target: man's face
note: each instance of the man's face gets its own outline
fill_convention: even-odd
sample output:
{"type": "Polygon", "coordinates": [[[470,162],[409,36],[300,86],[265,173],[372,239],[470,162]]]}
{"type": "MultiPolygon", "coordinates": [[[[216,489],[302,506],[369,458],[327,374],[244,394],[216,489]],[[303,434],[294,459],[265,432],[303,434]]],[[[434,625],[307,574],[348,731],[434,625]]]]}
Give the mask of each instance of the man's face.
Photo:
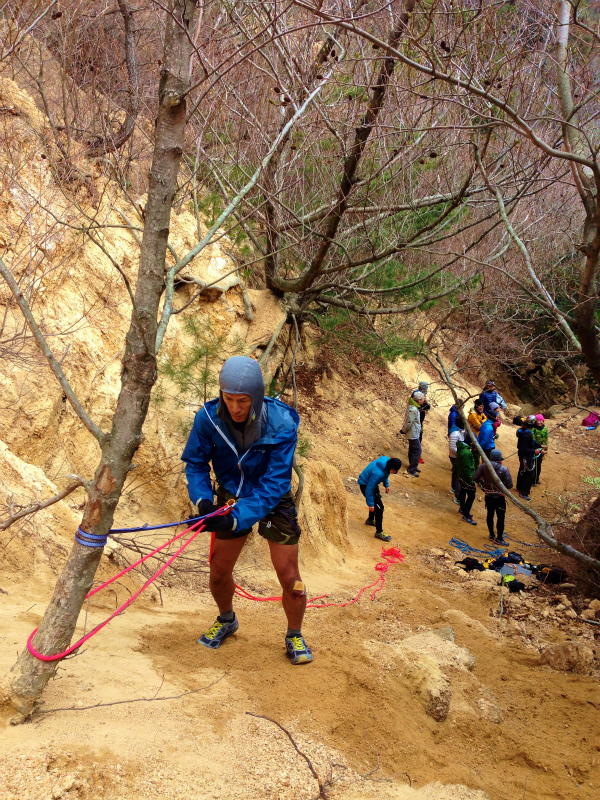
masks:
{"type": "Polygon", "coordinates": [[[495,384],[493,383],[487,383],[485,387],[486,390],[489,391],[493,390],[495,388],[495,384]]]}
{"type": "Polygon", "coordinates": [[[231,417],[234,421],[239,423],[244,422],[248,419],[252,405],[252,400],[250,396],[246,394],[239,394],[223,393],[223,399],[231,417]]]}

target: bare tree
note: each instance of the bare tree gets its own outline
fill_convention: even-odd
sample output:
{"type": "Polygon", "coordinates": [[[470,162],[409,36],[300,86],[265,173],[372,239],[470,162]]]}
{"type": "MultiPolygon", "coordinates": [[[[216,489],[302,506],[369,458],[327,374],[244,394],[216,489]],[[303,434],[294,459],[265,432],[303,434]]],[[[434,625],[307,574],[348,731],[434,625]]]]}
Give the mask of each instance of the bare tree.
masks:
{"type": "MultiPolygon", "coordinates": [[[[195,27],[197,8],[193,0],[173,0],[167,13],[158,111],[155,130],[153,160],[150,174],[137,284],[134,295],[131,320],[122,363],[122,385],[110,432],[105,432],[91,419],[74,394],[61,368],[45,340],[16,282],[4,263],[0,262],[0,272],[9,285],[38,343],[67,396],[83,423],[100,444],[102,456],[93,480],[85,483],[87,501],[81,525],[82,530],[97,536],[108,534],[132,457],[139,445],[152,387],[156,379],[155,346],[159,303],[164,287],[164,274],[169,222],[183,147],[186,122],[186,96],[189,88],[191,47],[189,34],[195,27]]],[[[103,550],[84,547],[75,543],[57,583],[52,600],[41,622],[35,638],[35,646],[43,653],[61,652],[70,642],[85,595],[90,588],[103,550]]],[[[10,689],[12,703],[25,716],[30,714],[43,688],[56,671],[56,664],[38,661],[25,649],[12,670],[10,689]]]]}
{"type": "Polygon", "coordinates": [[[384,39],[368,19],[355,21],[338,4],[316,6],[302,0],[295,0],[296,5],[325,23],[364,39],[402,64],[415,81],[421,76],[424,95],[434,103],[445,103],[464,110],[469,119],[490,130],[509,130],[518,137],[523,148],[531,147],[539,156],[566,163],[571,171],[571,186],[578,194],[583,218],[577,247],[583,258],[573,310],[573,329],[590,372],[600,382],[600,344],[595,314],[598,300],[596,282],[600,252],[600,171],[597,160],[599,98],[595,66],[600,38],[590,11],[566,0],[541,0],[519,5],[486,3],[476,5],[439,0],[429,7],[419,6],[420,13],[412,17],[407,37],[413,47],[410,56],[384,39]]]}

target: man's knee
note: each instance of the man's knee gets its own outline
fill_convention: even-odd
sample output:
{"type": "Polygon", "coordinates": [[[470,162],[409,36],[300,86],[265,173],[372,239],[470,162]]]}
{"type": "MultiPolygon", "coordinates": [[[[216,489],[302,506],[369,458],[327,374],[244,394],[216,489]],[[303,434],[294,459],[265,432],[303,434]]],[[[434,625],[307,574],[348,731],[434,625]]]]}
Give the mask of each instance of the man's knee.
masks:
{"type": "Polygon", "coordinates": [[[291,560],[276,564],[275,567],[278,579],[283,589],[291,591],[295,582],[300,580],[300,576],[298,564],[294,559],[289,559],[291,560]]]}
{"type": "Polygon", "coordinates": [[[230,565],[220,564],[212,560],[210,567],[210,583],[214,586],[216,586],[227,583],[232,577],[233,569],[228,566],[230,565]]]}

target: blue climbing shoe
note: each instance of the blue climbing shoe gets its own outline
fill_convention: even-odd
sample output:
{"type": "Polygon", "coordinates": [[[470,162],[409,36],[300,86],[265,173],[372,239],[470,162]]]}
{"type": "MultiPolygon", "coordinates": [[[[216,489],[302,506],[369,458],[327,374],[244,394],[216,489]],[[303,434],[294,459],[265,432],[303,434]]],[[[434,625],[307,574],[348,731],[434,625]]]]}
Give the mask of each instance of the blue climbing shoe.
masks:
{"type": "Polygon", "coordinates": [[[313,659],[312,651],[311,650],[306,643],[302,635],[298,636],[294,636],[286,637],[285,641],[287,658],[290,658],[292,664],[295,665],[305,663],[310,663],[313,659]]]}
{"type": "Polygon", "coordinates": [[[391,541],[392,537],[386,534],[382,531],[381,531],[374,533],[374,538],[380,539],[381,540],[385,542],[387,542],[391,541]]]}
{"type": "Polygon", "coordinates": [[[230,622],[222,622],[217,618],[215,622],[196,642],[210,649],[217,649],[223,642],[227,638],[233,634],[238,630],[239,624],[237,618],[230,622]]]}

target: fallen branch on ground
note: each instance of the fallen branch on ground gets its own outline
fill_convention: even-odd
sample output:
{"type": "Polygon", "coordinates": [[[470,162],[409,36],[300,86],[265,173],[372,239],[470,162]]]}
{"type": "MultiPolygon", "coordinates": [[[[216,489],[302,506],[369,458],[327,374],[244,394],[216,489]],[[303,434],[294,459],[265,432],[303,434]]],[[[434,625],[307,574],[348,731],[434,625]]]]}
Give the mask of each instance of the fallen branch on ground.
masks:
{"type": "MultiPolygon", "coordinates": [[[[226,672],[219,678],[205,686],[183,692],[175,695],[163,696],[159,697],[155,696],[147,698],[137,698],[103,703],[99,703],[87,706],[61,707],[37,710],[34,716],[62,711],[81,711],[104,707],[140,702],[150,702],[179,699],[185,696],[197,693],[212,687],[222,680],[228,673],[226,672]]],[[[164,681],[164,675],[163,680],[157,691],[159,691],[164,681]]]]}
{"type": "Polygon", "coordinates": [[[271,722],[280,728],[286,735],[289,739],[297,753],[305,760],[313,776],[317,782],[319,787],[319,795],[323,800],[327,800],[327,795],[323,785],[316,771],[313,766],[311,761],[305,753],[300,750],[289,731],[277,721],[267,716],[255,714],[251,712],[246,712],[247,715],[257,718],[260,718],[271,722]]]}

